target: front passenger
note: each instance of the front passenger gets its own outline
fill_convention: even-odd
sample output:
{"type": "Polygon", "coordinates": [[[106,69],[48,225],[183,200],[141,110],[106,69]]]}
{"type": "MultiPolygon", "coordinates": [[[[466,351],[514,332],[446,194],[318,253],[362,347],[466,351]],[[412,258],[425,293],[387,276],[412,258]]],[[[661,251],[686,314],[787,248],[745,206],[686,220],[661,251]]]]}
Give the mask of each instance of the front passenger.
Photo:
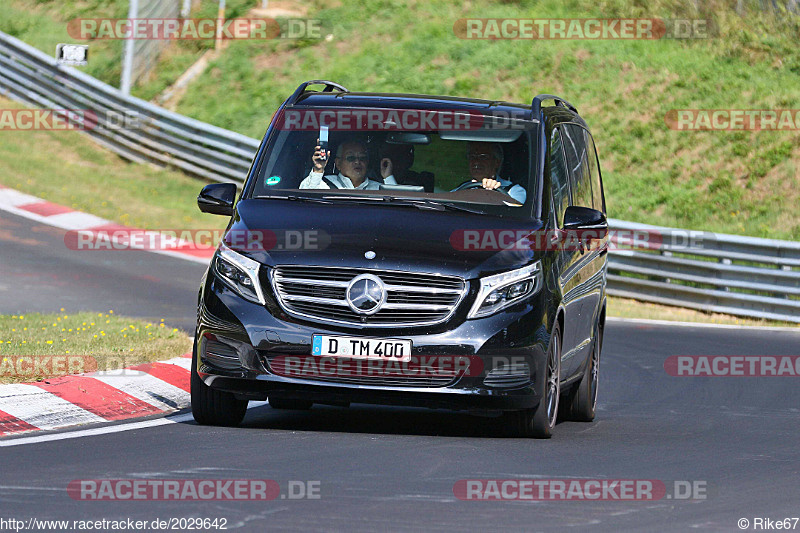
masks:
{"type": "Polygon", "coordinates": [[[365,144],[357,141],[349,141],[338,145],[335,161],[336,167],[340,170],[338,174],[333,174],[322,177],[330,152],[325,154],[318,143],[312,156],[313,167],[310,173],[300,184],[299,189],[330,189],[332,184],[334,188],[345,189],[378,190],[381,183],[368,179],[366,175],[369,163],[369,155],[365,144]]]}

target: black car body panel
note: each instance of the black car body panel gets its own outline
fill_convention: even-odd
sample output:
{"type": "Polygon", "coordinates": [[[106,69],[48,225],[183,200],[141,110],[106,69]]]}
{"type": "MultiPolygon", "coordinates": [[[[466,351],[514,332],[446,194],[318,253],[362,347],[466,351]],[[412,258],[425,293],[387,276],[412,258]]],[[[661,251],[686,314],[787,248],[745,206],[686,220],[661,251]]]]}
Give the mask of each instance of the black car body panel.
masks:
{"type": "Polygon", "coordinates": [[[475,214],[441,211],[410,211],[407,207],[386,205],[342,204],[309,204],[299,206],[290,201],[256,200],[239,200],[230,230],[243,232],[268,228],[272,231],[316,231],[319,249],[302,250],[292,249],[241,252],[267,266],[288,265],[343,265],[366,269],[373,268],[455,275],[470,279],[504,270],[514,269],[530,262],[536,253],[532,250],[474,250],[460,251],[453,247],[450,240],[454,230],[491,230],[519,232],[533,232],[543,228],[540,222],[493,218],[475,214]],[[369,224],[362,224],[357,227],[343,222],[348,220],[368,220],[369,224]],[[366,250],[374,250],[378,256],[370,261],[363,256],[366,250]],[[410,214],[414,216],[414,226],[400,222],[410,214]]]}
{"type": "MultiPolygon", "coordinates": [[[[605,315],[606,234],[599,237],[595,247],[520,246],[519,236],[560,233],[559,210],[574,203],[572,175],[564,169],[558,174],[565,149],[555,146],[555,139],[576,149],[575,138],[586,147],[590,138],[585,122],[572,109],[562,105],[546,107],[457,98],[412,95],[301,91],[285,103],[276,115],[287,109],[340,108],[369,108],[443,110],[509,114],[533,124],[529,160],[518,163],[530,173],[527,203],[508,215],[472,213],[467,210],[430,208],[370,198],[338,199],[333,192],[327,197],[318,191],[296,190],[266,198],[253,197],[257,181],[263,178],[270,140],[279,133],[273,120],[258,151],[228,227],[229,232],[315,232],[315,247],[273,247],[269,249],[240,249],[235,252],[257,264],[257,283],[263,293],[263,302],[245,296],[222,275],[213,260],[202,282],[198,300],[197,346],[193,369],[206,386],[244,399],[285,398],[337,404],[356,402],[502,411],[533,409],[540,404],[552,331],[560,330],[561,346],[560,387],[568,387],[582,380],[605,315]],[[401,319],[394,325],[369,317],[342,323],[324,313],[298,312],[278,289],[277,274],[298,266],[320,275],[319,286],[297,294],[330,302],[332,293],[344,286],[331,275],[374,273],[413,284],[414,277],[451,282],[462,289],[441,289],[451,295],[449,315],[417,323],[401,319]],[[328,335],[411,340],[413,357],[471,358],[470,369],[443,376],[377,378],[373,376],[286,375],[278,363],[289,357],[312,357],[312,337],[328,335]],[[515,302],[487,315],[473,317],[484,279],[533,266],[538,267],[534,292],[516,302],[509,292],[501,296],[515,302]],[[454,232],[465,231],[512,232],[514,244],[497,249],[463,250],[452,243],[454,232]],[[558,175],[564,180],[561,203],[557,206],[553,189],[558,175]]],[[[605,213],[601,184],[593,206],[605,213]]],[[[411,285],[409,303],[426,289],[411,285]]],[[[599,181],[599,168],[592,143],[592,156],[599,181]]]]}

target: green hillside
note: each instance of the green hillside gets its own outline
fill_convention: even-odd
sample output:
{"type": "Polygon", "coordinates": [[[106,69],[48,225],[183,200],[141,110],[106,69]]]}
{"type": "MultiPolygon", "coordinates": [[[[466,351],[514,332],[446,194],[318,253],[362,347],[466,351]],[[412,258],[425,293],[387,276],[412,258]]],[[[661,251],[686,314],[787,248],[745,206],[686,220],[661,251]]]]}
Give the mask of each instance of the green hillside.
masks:
{"type": "MultiPolygon", "coordinates": [[[[305,3],[309,17],[323,19],[332,37],[320,40],[234,41],[186,93],[176,109],[181,113],[259,138],[276,107],[302,80],[330,78],[354,90],[433,93],[527,102],[536,92],[558,93],[575,104],[593,129],[601,159],[610,214],[615,218],[725,232],[800,240],[800,131],[724,132],[689,132],[669,130],[664,117],[672,109],[749,109],[800,108],[800,17],[782,13],[760,13],[755,2],[741,15],[734,12],[735,2],[707,2],[701,13],[691,1],[544,1],[540,2],[343,0],[305,3]],[[464,40],[453,34],[454,22],[465,17],[575,18],[579,17],[712,18],[716,34],[707,39],[677,40],[464,40]]],[[[4,0],[0,13],[0,30],[16,25],[17,36],[51,53],[58,38],[39,29],[41,24],[63,29],[63,22],[87,12],[125,13],[127,2],[102,0],[71,2],[36,0],[4,0]],[[25,11],[25,17],[39,21],[28,27],[11,14],[25,11]]],[[[158,73],[135,89],[135,94],[149,99],[166,86],[211,43],[184,42],[173,45],[162,61],[158,73]]],[[[119,77],[118,62],[113,58],[119,43],[97,43],[99,60],[86,71],[114,84],[119,77]]],[[[242,14],[257,2],[228,2],[230,14],[242,14]]],[[[202,9],[213,12],[216,2],[204,2],[202,9]]]]}
{"type": "MultiPolygon", "coordinates": [[[[128,162],[91,140],[89,136],[77,131],[56,130],[52,131],[17,130],[13,131],[0,131],[0,184],[77,210],[86,212],[132,227],[146,229],[217,229],[225,227],[226,221],[222,218],[201,213],[197,207],[196,197],[204,183],[172,169],[163,169],[128,162]]],[[[18,109],[24,106],[0,96],[0,109],[18,109]]]]}

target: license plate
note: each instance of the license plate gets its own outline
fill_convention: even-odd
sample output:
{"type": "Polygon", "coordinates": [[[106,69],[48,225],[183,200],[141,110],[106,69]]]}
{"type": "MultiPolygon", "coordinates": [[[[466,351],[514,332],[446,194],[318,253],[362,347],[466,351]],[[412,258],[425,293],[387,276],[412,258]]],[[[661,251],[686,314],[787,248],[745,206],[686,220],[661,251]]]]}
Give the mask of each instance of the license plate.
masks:
{"type": "Polygon", "coordinates": [[[321,335],[312,335],[312,355],[319,356],[345,357],[350,358],[388,360],[404,362],[411,361],[412,340],[337,336],[321,335]]]}

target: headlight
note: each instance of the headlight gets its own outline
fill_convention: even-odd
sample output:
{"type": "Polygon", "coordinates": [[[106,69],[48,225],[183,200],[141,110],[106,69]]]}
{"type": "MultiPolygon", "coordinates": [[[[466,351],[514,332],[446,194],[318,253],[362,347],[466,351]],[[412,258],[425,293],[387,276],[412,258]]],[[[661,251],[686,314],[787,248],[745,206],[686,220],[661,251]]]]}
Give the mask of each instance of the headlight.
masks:
{"type": "Polygon", "coordinates": [[[468,319],[483,317],[493,314],[538,292],[541,285],[542,276],[541,269],[541,261],[535,263],[519,269],[486,277],[480,280],[481,285],[477,298],[468,315],[468,319]]]}
{"type": "Polygon", "coordinates": [[[258,275],[260,264],[253,260],[235,252],[222,243],[218,252],[214,259],[214,270],[218,277],[230,287],[246,299],[264,305],[265,301],[258,275]]]}

